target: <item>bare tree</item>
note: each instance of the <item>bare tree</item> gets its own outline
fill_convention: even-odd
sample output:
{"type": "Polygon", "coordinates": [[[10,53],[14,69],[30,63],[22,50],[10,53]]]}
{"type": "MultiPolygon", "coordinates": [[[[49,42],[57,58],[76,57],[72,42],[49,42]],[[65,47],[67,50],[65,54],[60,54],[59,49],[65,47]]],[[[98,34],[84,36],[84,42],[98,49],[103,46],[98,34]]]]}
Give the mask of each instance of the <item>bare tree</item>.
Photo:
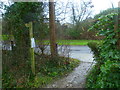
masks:
{"type": "Polygon", "coordinates": [[[60,22],[65,22],[66,18],[66,15],[69,15],[70,9],[70,2],[69,1],[65,3],[64,1],[57,1],[55,4],[55,12],[56,18],[55,16],[56,20],[62,21],[60,22]]]}
{"type": "Polygon", "coordinates": [[[91,0],[86,2],[82,0],[80,3],[74,4],[76,3],[71,3],[71,6],[72,16],[71,16],[73,24],[77,24],[76,25],[80,23],[82,21],[89,18],[92,13],[92,12],[91,8],[95,7],[93,6],[91,0]]]}

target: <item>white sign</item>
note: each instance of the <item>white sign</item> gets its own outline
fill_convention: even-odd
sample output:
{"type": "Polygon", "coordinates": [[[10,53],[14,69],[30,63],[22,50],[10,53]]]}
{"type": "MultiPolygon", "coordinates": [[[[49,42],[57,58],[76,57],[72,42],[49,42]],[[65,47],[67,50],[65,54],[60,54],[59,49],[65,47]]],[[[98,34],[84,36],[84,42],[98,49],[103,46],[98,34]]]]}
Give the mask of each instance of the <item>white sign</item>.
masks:
{"type": "Polygon", "coordinates": [[[33,38],[31,38],[31,48],[34,48],[35,46],[35,39],[33,38]]]}

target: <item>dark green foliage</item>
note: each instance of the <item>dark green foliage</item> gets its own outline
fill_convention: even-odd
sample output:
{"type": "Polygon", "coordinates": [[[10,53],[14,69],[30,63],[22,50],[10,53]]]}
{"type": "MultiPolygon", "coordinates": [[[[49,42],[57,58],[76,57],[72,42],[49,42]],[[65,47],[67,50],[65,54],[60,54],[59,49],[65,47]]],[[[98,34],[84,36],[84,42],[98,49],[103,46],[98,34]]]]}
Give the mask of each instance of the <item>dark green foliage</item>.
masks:
{"type": "Polygon", "coordinates": [[[69,59],[71,58],[59,57],[57,56],[53,58],[54,57],[48,56],[46,58],[46,54],[44,57],[43,55],[41,59],[43,59],[37,62],[41,63],[42,61],[42,64],[40,64],[39,69],[42,74],[47,75],[51,77],[57,77],[65,74],[62,73],[65,71],[69,71],[70,69],[70,71],[79,64],[79,61],[77,60],[69,59]]]}
{"type": "Polygon", "coordinates": [[[95,56],[98,56],[99,55],[99,51],[98,50],[99,44],[95,42],[89,42],[88,45],[91,49],[95,56]]]}
{"type": "Polygon", "coordinates": [[[120,86],[120,76],[119,78],[120,74],[120,65],[119,67],[120,63],[120,62],[112,61],[109,60],[104,63],[106,64],[101,65],[98,63],[95,65],[90,73],[87,78],[87,83],[86,87],[91,88],[119,88],[120,86]]]}
{"type": "Polygon", "coordinates": [[[14,48],[13,53],[14,53],[16,57],[15,61],[16,59],[19,63],[21,60],[25,61],[29,60],[30,56],[29,58],[30,53],[29,51],[30,45],[29,30],[30,29],[26,28],[25,24],[30,21],[33,21],[41,19],[39,17],[43,18],[43,16],[40,16],[40,13],[43,13],[43,10],[42,3],[32,2],[25,2],[27,3],[21,2],[16,2],[12,4],[12,5],[5,8],[6,11],[4,15],[3,16],[3,20],[5,23],[4,27],[3,28],[3,32],[5,33],[2,33],[6,35],[10,34],[8,35],[13,35],[14,39],[14,41],[16,45],[14,48]],[[31,13],[35,13],[31,15],[32,17],[27,16],[28,15],[31,13]],[[29,17],[31,19],[27,19],[26,16],[29,17]],[[8,26],[7,28],[5,27],[8,26]]]}
{"type": "Polygon", "coordinates": [[[99,60],[91,72],[87,79],[87,87],[90,88],[120,88],[120,76],[119,78],[120,74],[120,51],[117,46],[117,43],[119,39],[118,35],[119,35],[118,33],[120,32],[120,28],[116,28],[116,29],[114,28],[115,22],[115,17],[119,16],[118,15],[117,13],[112,13],[110,14],[109,14],[105,16],[101,16],[101,18],[99,18],[97,22],[91,29],[95,29],[99,30],[99,34],[105,36],[105,39],[103,40],[103,44],[99,46],[98,50],[96,50],[100,52],[99,53],[96,57],[95,59],[96,61],[99,60]],[[93,82],[95,83],[92,83],[93,82]]]}
{"type": "Polygon", "coordinates": [[[2,87],[5,88],[17,88],[15,87],[20,86],[22,87],[27,81],[28,78],[29,80],[31,73],[30,66],[30,62],[26,60],[26,62],[21,60],[20,64],[19,62],[18,64],[18,60],[16,60],[16,57],[13,57],[14,55],[15,54],[10,51],[3,50],[2,53],[2,61],[3,59],[2,64],[3,65],[2,72],[2,87]]]}
{"type": "Polygon", "coordinates": [[[70,37],[73,39],[78,39],[80,36],[80,32],[81,34],[80,30],[76,30],[76,28],[72,27],[74,28],[69,29],[68,33],[67,33],[69,36],[70,37]]]}
{"type": "Polygon", "coordinates": [[[100,55],[99,47],[102,45],[102,42],[97,43],[95,42],[89,42],[88,45],[91,49],[94,55],[94,62],[95,60],[98,64],[99,62],[99,67],[103,62],[100,57],[99,55],[100,55]]]}
{"type": "Polygon", "coordinates": [[[100,65],[99,64],[95,64],[97,65],[93,66],[92,70],[90,72],[87,76],[87,80],[86,85],[87,88],[94,88],[94,87],[96,84],[97,78],[100,73],[100,65]]]}
{"type": "Polygon", "coordinates": [[[33,31],[34,37],[35,39],[40,41],[40,42],[45,39],[47,39],[45,38],[49,36],[49,30],[48,25],[44,23],[44,20],[40,20],[42,21],[37,21],[33,23],[33,31]]]}
{"type": "Polygon", "coordinates": [[[9,61],[8,63],[7,60],[6,55],[8,58],[7,54],[8,55],[10,55],[13,53],[7,52],[3,51],[4,55],[3,53],[3,59],[6,61],[2,64],[6,66],[3,69],[3,74],[2,72],[3,76],[2,74],[3,80],[2,79],[3,86],[1,87],[6,88],[37,88],[44,87],[44,86],[52,81],[53,81],[68,73],[75,68],[75,67],[79,65],[79,60],[75,60],[68,58],[70,59],[63,57],[59,57],[51,58],[51,56],[43,55],[37,55],[37,54],[35,55],[36,61],[36,75],[37,76],[33,77],[30,70],[30,67],[26,64],[28,67],[25,67],[25,64],[21,62],[21,66],[20,64],[19,67],[17,62],[14,66],[12,62],[10,62],[13,59],[9,57],[8,59],[9,59],[9,61]],[[58,65],[58,62],[52,62],[57,60],[54,59],[56,59],[60,61],[58,65]]]}
{"type": "Polygon", "coordinates": [[[98,75],[96,82],[97,81],[95,86],[94,87],[98,88],[96,87],[101,88],[107,88],[105,87],[112,88],[120,88],[120,62],[107,60],[104,65],[103,64],[100,68],[101,73],[98,75]]]}
{"type": "Polygon", "coordinates": [[[90,31],[88,30],[94,23],[94,19],[92,18],[88,18],[88,19],[81,21],[78,23],[74,25],[71,24],[70,27],[65,28],[64,33],[62,34],[64,34],[70,38],[71,39],[75,39],[88,40],[93,40],[102,39],[103,37],[98,36],[100,35],[96,36],[96,33],[99,31],[95,30],[90,31]]]}
{"type": "MultiPolygon", "coordinates": [[[[16,2],[11,5],[6,7],[5,9],[6,11],[3,16],[3,34],[9,36],[9,35],[13,36],[15,44],[17,45],[11,50],[13,51],[5,51],[5,53],[2,53],[3,59],[3,78],[2,76],[3,82],[3,87],[20,87],[24,86],[24,85],[31,76],[32,78],[31,74],[30,65],[31,65],[30,60],[30,42],[29,29],[24,25],[27,23],[31,21],[43,22],[43,20],[40,20],[44,18],[43,13],[43,3],[41,2],[16,2]],[[11,81],[8,80],[10,79],[11,81]],[[10,82],[12,83],[9,83],[10,82]]],[[[40,30],[35,30],[35,32],[39,31],[40,30]]]]}

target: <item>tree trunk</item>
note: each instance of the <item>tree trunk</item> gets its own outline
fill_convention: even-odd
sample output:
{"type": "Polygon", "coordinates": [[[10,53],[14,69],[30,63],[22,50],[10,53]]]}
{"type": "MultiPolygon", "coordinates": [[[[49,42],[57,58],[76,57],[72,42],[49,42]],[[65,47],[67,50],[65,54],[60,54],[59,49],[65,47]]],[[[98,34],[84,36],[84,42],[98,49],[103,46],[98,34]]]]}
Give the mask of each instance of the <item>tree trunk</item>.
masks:
{"type": "Polygon", "coordinates": [[[57,55],[57,49],[56,40],[55,27],[55,12],[54,8],[55,10],[54,5],[54,0],[49,0],[49,20],[50,34],[50,42],[51,56],[53,57],[57,55]]]}

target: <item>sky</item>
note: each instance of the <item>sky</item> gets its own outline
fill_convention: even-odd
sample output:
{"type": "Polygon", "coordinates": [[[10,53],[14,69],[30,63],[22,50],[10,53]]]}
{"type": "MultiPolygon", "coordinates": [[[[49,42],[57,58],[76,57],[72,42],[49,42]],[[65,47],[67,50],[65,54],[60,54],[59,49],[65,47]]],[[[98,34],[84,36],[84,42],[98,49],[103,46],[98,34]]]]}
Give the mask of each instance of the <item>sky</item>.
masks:
{"type": "MultiPolygon", "coordinates": [[[[107,8],[112,8],[112,3],[114,7],[118,7],[118,3],[120,0],[91,0],[92,3],[94,7],[91,9],[93,9],[92,16],[93,16],[99,13],[104,10],[109,9],[107,8]]],[[[58,0],[60,1],[64,1],[64,3],[68,3],[66,2],[71,1],[75,3],[80,4],[78,3],[82,0],[58,0]]],[[[69,22],[71,20],[67,19],[66,20],[65,22],[69,22]]],[[[88,0],[83,0],[86,1],[90,1],[88,0]]],[[[68,15],[65,16],[68,17],[68,15]]]]}
{"type": "MultiPolygon", "coordinates": [[[[112,3],[114,7],[118,7],[118,3],[120,0],[91,0],[93,5],[94,5],[93,10],[93,15],[98,14],[100,12],[109,8],[112,8],[112,3]]],[[[78,3],[82,0],[54,0],[56,1],[60,1],[64,3],[64,4],[68,2],[66,1],[71,1],[77,3],[78,3]]],[[[9,0],[0,0],[1,1],[6,2],[9,0]]],[[[42,1],[49,1],[47,0],[39,0],[42,1]]],[[[18,1],[20,0],[15,0],[18,1]]],[[[83,0],[86,1],[88,0],[83,0]]],[[[27,0],[29,1],[31,0],[27,0]]],[[[34,0],[32,0],[32,1],[33,1],[34,0]]],[[[68,21],[68,20],[67,19],[67,21],[68,21]]]]}
{"type": "Polygon", "coordinates": [[[92,0],[92,2],[94,6],[94,13],[98,14],[100,11],[105,10],[108,8],[112,8],[112,2],[114,6],[114,7],[118,7],[118,3],[120,0],[92,0]]]}
{"type": "MultiPolygon", "coordinates": [[[[108,8],[112,7],[112,2],[114,6],[117,7],[118,5],[118,3],[120,0],[91,0],[94,6],[94,11],[95,13],[99,13],[99,12],[108,8]]],[[[70,0],[54,0],[57,1],[61,1],[65,3],[70,0]]],[[[77,3],[81,1],[79,0],[72,0],[70,1],[77,2],[77,3]]],[[[0,1],[7,2],[9,0],[0,0],[0,1]]],[[[47,0],[39,0],[42,1],[49,1],[47,0]]],[[[20,0],[15,0],[18,1],[20,0]]],[[[88,0],[83,0],[86,1],[88,0]]],[[[34,1],[35,0],[33,0],[33,1],[34,1]]]]}

